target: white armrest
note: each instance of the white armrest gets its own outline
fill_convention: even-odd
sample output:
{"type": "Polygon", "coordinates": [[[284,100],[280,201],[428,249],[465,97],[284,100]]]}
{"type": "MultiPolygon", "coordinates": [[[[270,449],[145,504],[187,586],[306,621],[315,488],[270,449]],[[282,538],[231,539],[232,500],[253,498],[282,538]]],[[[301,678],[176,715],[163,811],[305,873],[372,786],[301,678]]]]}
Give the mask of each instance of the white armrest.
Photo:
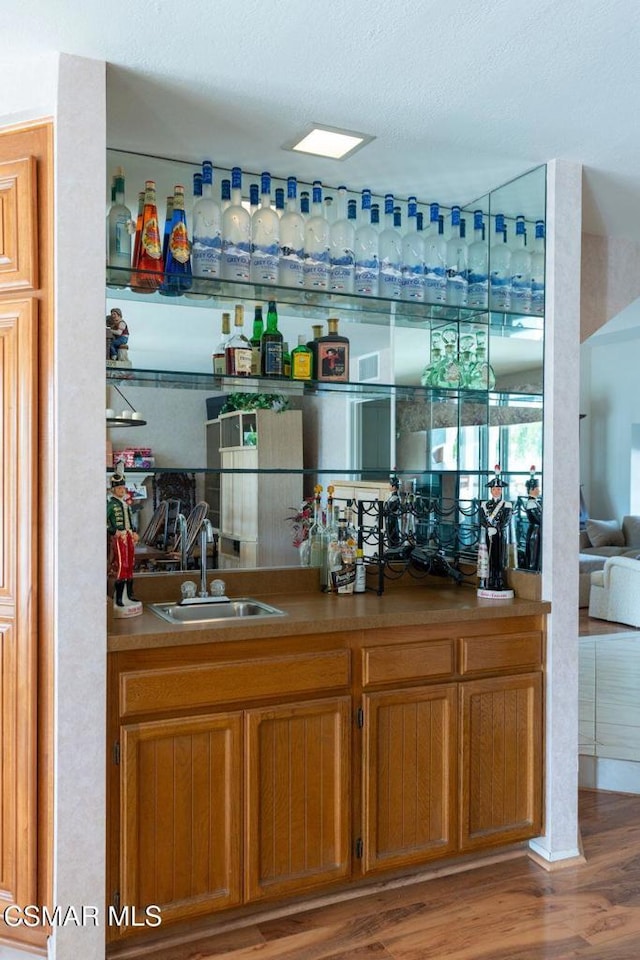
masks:
{"type": "MultiPolygon", "coordinates": [[[[604,565],[604,575],[603,580],[605,588],[609,587],[612,575],[615,575],[616,568],[627,578],[634,579],[634,574],[640,578],[640,561],[633,558],[621,556],[608,557],[604,565]]],[[[640,579],[638,581],[638,589],[640,592],[640,579]]]]}

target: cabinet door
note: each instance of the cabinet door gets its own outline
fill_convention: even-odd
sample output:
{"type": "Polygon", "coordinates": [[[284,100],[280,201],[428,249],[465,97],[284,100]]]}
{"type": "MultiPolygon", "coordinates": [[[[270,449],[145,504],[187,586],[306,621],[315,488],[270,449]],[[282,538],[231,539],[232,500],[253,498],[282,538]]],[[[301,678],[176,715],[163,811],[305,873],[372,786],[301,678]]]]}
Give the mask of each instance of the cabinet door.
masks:
{"type": "Polygon", "coordinates": [[[246,803],[247,810],[246,871],[247,900],[256,900],[291,894],[348,877],[350,873],[350,697],[341,697],[307,703],[252,710],[247,713],[247,758],[246,803]]]}
{"type": "Polygon", "coordinates": [[[121,879],[120,902],[143,910],[147,904],[161,906],[164,921],[190,917],[238,904],[241,900],[241,868],[242,720],[239,712],[126,725],[122,729],[121,808],[121,879]]]}
{"type": "Polygon", "coordinates": [[[38,286],[37,258],[38,250],[37,211],[37,186],[36,157],[30,157],[0,162],[0,292],[34,289],[38,286]]]}
{"type": "Polygon", "coordinates": [[[541,833],[542,823],[542,675],[538,673],[512,677],[471,681],[461,684],[461,740],[462,776],[460,828],[462,850],[472,850],[534,837],[541,833]]]}
{"type": "Polygon", "coordinates": [[[449,684],[364,695],[363,805],[364,821],[363,869],[367,873],[389,870],[422,863],[454,851],[456,844],[456,803],[457,793],[456,770],[456,684],[449,684]]]}

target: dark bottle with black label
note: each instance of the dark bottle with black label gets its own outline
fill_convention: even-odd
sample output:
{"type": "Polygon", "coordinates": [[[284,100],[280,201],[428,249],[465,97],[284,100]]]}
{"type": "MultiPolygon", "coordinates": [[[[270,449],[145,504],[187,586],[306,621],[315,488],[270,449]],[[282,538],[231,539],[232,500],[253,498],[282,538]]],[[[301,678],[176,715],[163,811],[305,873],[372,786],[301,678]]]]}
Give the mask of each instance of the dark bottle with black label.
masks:
{"type": "Polygon", "coordinates": [[[278,319],[275,301],[268,301],[267,326],[261,338],[261,375],[266,376],[283,377],[283,337],[277,326],[278,319]]]}

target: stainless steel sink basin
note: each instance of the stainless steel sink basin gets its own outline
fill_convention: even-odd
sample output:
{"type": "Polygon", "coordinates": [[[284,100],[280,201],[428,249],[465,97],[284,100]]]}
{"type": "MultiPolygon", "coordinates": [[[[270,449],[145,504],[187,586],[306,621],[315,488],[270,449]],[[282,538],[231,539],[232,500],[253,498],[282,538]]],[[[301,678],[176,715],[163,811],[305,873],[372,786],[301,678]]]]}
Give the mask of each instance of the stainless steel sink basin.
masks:
{"type": "Polygon", "coordinates": [[[212,623],[243,619],[269,618],[279,616],[287,616],[284,611],[259,601],[246,597],[236,599],[213,602],[205,600],[201,602],[192,601],[186,604],[166,602],[148,604],[148,608],[157,616],[170,623],[177,624],[202,623],[212,623]]]}

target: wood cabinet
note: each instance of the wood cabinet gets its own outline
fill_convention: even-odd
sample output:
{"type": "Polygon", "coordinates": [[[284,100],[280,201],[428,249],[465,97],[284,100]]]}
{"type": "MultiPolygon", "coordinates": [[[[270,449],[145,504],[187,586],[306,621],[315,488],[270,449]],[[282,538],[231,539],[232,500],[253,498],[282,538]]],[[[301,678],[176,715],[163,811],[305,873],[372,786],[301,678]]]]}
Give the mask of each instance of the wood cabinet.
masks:
{"type": "Polygon", "coordinates": [[[265,567],[295,564],[297,560],[290,527],[285,521],[286,514],[297,509],[303,497],[302,476],[302,414],[300,410],[276,411],[259,409],[252,411],[234,411],[220,416],[215,428],[212,423],[207,426],[208,462],[216,462],[211,445],[219,441],[220,488],[219,497],[220,507],[218,564],[221,569],[241,567],[265,567]]]}
{"type": "MultiPolygon", "coordinates": [[[[542,830],[542,673],[545,625],[543,615],[368,630],[358,621],[350,631],[321,634],[264,638],[114,653],[110,655],[109,732],[121,749],[121,763],[111,765],[109,781],[110,891],[141,910],[150,902],[162,905],[164,923],[281,900],[376,877],[407,872],[427,864],[537,836],[542,830]]],[[[120,930],[109,936],[141,935],[139,930],[120,930]]]]}
{"type": "Polygon", "coordinates": [[[350,763],[351,697],[332,699],[247,711],[247,773],[246,788],[247,818],[246,897],[248,901],[295,894],[348,876],[350,868],[350,763]]]}

